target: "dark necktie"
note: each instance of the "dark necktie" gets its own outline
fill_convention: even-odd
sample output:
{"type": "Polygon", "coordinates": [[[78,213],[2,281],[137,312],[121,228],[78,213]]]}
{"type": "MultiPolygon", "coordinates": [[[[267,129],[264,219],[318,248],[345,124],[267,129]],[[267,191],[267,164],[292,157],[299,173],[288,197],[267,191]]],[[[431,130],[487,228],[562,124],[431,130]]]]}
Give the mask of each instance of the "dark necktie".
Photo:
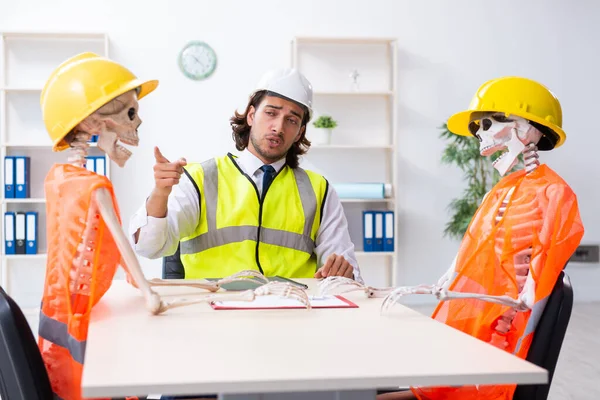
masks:
{"type": "Polygon", "coordinates": [[[275,173],[275,169],[270,165],[264,165],[259,168],[264,172],[263,176],[262,193],[262,197],[264,197],[266,192],[270,185],[274,177],[275,173]]]}

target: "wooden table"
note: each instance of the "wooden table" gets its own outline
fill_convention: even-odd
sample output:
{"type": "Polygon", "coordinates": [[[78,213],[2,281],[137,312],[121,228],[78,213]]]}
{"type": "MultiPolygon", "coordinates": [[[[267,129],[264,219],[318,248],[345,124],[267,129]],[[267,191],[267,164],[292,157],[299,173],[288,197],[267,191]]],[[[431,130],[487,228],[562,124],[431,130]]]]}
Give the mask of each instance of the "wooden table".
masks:
{"type": "MultiPolygon", "coordinates": [[[[311,398],[331,398],[336,391],[342,391],[344,399],[374,399],[376,388],[386,387],[509,383],[526,384],[547,384],[547,374],[545,370],[445,325],[402,305],[396,305],[390,314],[380,315],[381,299],[367,299],[363,293],[355,292],[343,295],[360,306],[354,309],[270,310],[214,310],[206,303],[167,311],[164,315],[152,316],[146,311],[141,293],[123,281],[116,281],[93,311],[89,330],[82,384],[84,397],[110,397],[156,393],[179,395],[189,394],[218,393],[246,399],[285,398],[298,398],[292,393],[311,392],[311,398]]],[[[200,296],[206,293],[196,289],[163,287],[156,290],[166,299],[200,296]]],[[[310,293],[314,291],[316,280],[300,280],[308,284],[310,293]]]]}

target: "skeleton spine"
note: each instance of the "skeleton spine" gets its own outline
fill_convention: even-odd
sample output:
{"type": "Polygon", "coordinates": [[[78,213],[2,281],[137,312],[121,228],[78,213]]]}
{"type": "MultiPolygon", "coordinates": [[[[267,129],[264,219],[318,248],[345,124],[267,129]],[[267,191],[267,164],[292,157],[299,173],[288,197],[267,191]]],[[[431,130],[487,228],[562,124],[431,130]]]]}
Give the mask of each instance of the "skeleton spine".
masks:
{"type": "Polygon", "coordinates": [[[540,164],[539,161],[539,157],[537,151],[538,149],[535,143],[529,143],[523,151],[525,168],[526,172],[529,173],[535,171],[540,164]]]}
{"type": "Polygon", "coordinates": [[[75,166],[83,168],[86,162],[86,158],[88,154],[89,143],[88,142],[90,135],[84,132],[76,133],[73,140],[70,144],[71,148],[71,152],[68,159],[68,162],[75,166]]]}
{"type": "MultiPolygon", "coordinates": [[[[509,331],[513,320],[517,313],[517,310],[513,308],[502,315],[498,320],[494,332],[489,343],[504,350],[508,344],[505,338],[505,334],[509,331]]],[[[538,148],[534,143],[529,143],[523,151],[524,159],[525,169],[528,174],[536,170],[540,164],[537,152],[538,148]]],[[[524,284],[530,269],[519,269],[515,268],[515,270],[519,287],[519,298],[523,293],[524,284]]],[[[499,223],[504,215],[508,203],[514,192],[514,188],[511,188],[503,202],[496,217],[496,222],[499,223]]]]}

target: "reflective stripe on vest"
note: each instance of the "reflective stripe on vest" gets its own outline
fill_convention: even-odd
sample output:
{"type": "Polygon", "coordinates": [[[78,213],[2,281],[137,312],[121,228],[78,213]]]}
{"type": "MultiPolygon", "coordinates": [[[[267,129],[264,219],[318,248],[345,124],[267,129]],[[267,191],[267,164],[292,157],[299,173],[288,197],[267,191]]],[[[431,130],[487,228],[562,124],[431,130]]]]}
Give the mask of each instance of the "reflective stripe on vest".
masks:
{"type": "MultiPolygon", "coordinates": [[[[214,158],[203,164],[204,174],[204,193],[208,231],[190,240],[181,242],[180,254],[195,254],[211,248],[245,240],[258,241],[258,232],[256,226],[233,226],[217,229],[216,219],[218,198],[218,169],[214,158]]],[[[264,243],[281,246],[312,254],[315,246],[314,241],[310,238],[317,209],[317,199],[309,178],[304,170],[293,168],[293,172],[296,180],[305,217],[305,221],[302,235],[291,232],[260,227],[260,241],[264,243]]]]}
{"type": "Polygon", "coordinates": [[[84,360],[86,345],[86,341],[80,341],[76,339],[68,333],[68,329],[66,324],[49,317],[42,312],[40,312],[39,327],[39,336],[48,341],[56,345],[64,348],[68,350],[72,358],[78,363],[83,364],[84,360]]]}

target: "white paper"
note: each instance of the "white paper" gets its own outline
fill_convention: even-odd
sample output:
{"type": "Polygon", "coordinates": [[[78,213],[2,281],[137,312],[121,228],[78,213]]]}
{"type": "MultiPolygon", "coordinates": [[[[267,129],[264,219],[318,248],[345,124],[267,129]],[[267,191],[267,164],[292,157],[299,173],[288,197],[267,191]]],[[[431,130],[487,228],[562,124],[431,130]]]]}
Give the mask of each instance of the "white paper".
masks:
{"type": "MultiPolygon", "coordinates": [[[[248,309],[261,308],[304,308],[304,305],[299,301],[294,299],[271,295],[267,296],[257,296],[254,301],[249,302],[245,301],[215,301],[214,304],[217,307],[248,309]]],[[[350,307],[351,305],[336,296],[325,296],[321,297],[313,296],[309,296],[310,305],[314,308],[339,307],[350,307]]]]}

